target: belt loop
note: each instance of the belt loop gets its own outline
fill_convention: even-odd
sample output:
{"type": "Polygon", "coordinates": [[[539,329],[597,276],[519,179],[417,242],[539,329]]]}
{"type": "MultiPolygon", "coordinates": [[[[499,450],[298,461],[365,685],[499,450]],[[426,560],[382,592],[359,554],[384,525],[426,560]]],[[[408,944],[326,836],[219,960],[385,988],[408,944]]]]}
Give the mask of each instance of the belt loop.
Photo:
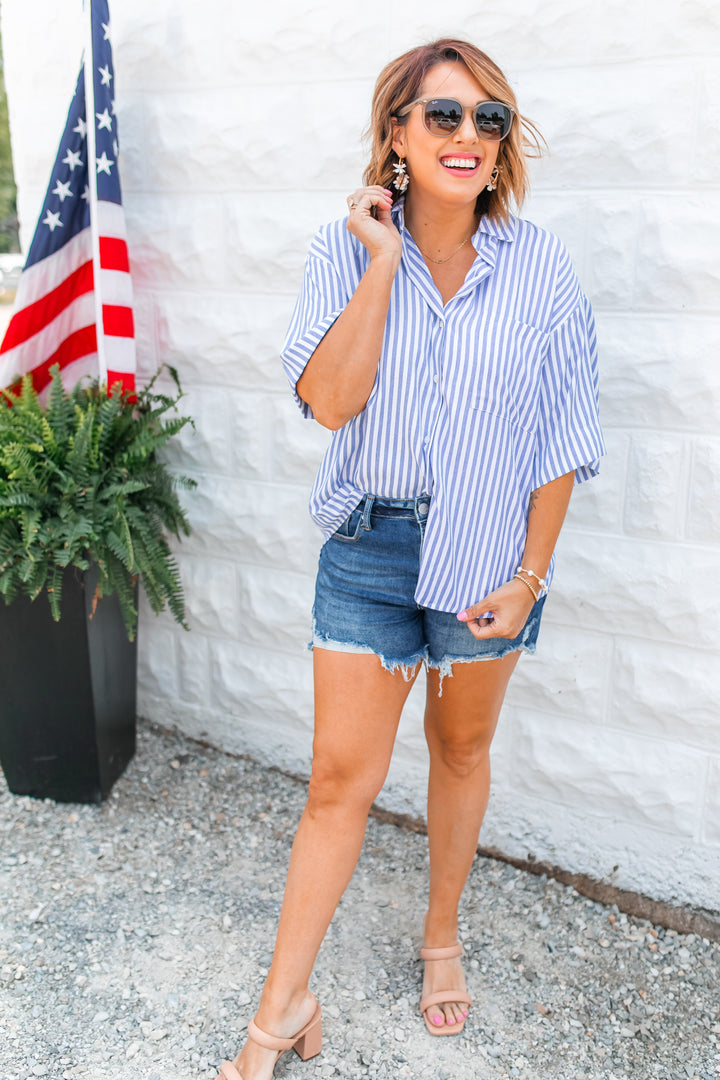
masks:
{"type": "Polygon", "coordinates": [[[416,497],[414,501],[414,509],[416,520],[419,525],[423,524],[420,513],[420,506],[425,503],[426,509],[423,517],[427,519],[427,514],[429,510],[430,496],[422,494],[424,495],[416,497]]]}
{"type": "Polygon", "coordinates": [[[370,517],[374,500],[374,495],[366,495],[363,503],[365,503],[362,516],[362,528],[369,532],[371,528],[370,521],[370,517]]]}

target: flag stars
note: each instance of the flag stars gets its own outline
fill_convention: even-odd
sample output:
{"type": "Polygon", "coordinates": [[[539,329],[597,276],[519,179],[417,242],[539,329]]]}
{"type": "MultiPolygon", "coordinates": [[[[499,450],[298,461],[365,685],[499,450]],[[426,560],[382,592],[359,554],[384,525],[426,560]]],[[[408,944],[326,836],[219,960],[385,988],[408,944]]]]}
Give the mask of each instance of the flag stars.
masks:
{"type": "Polygon", "coordinates": [[[79,116],[77,126],[73,130],[74,133],[78,133],[83,138],[85,138],[87,133],[87,125],[86,120],[79,116]]]}
{"type": "Polygon", "coordinates": [[[46,216],[43,220],[42,223],[48,226],[53,234],[57,227],[62,227],[62,223],[60,219],[60,212],[52,212],[48,209],[46,216]]]}
{"type": "Polygon", "coordinates": [[[69,148],[66,156],[63,160],[63,164],[67,164],[72,172],[77,167],[82,167],[83,162],[80,153],[76,152],[69,148]]]}
{"type": "Polygon", "coordinates": [[[72,193],[69,182],[62,183],[64,182],[58,180],[52,193],[60,198],[61,202],[64,202],[66,198],[71,197],[73,193],[72,193]]]}
{"type": "Polygon", "coordinates": [[[98,130],[107,129],[105,130],[112,131],[112,118],[107,108],[101,113],[95,113],[98,121],[98,130]]]}
{"type": "Polygon", "coordinates": [[[104,33],[104,37],[103,40],[108,41],[110,40],[110,24],[101,23],[102,28],[104,33]]]}
{"type": "Polygon", "coordinates": [[[109,87],[112,77],[108,64],[107,66],[98,68],[101,78],[101,85],[109,87]]]}
{"type": "Polygon", "coordinates": [[[113,139],[113,151],[117,158],[117,156],[119,152],[119,145],[117,139],[113,139]]]}
{"type": "Polygon", "coordinates": [[[102,172],[105,173],[109,176],[111,175],[111,167],[116,163],[108,158],[106,152],[104,151],[101,157],[96,160],[97,171],[98,175],[102,172]]]}
{"type": "Polygon", "coordinates": [[[87,202],[89,199],[89,187],[86,183],[84,190],[81,195],[81,199],[87,202]]]}

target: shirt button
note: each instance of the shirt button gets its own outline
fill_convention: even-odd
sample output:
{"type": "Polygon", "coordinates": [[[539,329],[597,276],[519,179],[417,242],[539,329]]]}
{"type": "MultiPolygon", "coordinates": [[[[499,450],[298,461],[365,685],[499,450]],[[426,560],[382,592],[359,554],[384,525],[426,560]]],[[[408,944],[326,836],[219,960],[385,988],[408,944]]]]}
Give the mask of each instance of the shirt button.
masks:
{"type": "Polygon", "coordinates": [[[436,385],[439,381],[439,379],[437,375],[436,374],[433,378],[434,383],[436,383],[436,385]]]}
{"type": "Polygon", "coordinates": [[[418,514],[424,515],[428,513],[429,509],[429,503],[423,502],[418,505],[418,514]]]}

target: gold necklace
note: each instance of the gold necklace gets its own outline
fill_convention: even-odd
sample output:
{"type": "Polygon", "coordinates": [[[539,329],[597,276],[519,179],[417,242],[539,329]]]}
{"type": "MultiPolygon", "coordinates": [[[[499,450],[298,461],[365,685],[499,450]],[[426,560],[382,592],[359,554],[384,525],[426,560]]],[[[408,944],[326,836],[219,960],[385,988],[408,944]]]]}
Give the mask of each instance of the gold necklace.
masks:
{"type": "Polygon", "coordinates": [[[472,232],[462,241],[460,245],[453,250],[450,255],[442,259],[436,259],[426,254],[412,235],[410,234],[423,257],[437,265],[445,263],[454,257],[470,240],[476,231],[476,227],[474,227],[472,232]]]}

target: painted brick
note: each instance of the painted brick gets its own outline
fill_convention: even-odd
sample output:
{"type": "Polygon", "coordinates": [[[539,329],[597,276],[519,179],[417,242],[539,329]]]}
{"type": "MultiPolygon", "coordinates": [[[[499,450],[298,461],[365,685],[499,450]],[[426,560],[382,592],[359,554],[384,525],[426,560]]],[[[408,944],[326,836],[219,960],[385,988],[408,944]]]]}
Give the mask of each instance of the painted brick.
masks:
{"type": "Polygon", "coordinates": [[[557,573],[553,586],[554,620],[585,629],[614,631],[652,641],[674,642],[680,632],[684,641],[693,641],[701,648],[716,649],[720,634],[720,613],[714,591],[707,588],[707,582],[715,581],[717,556],[712,550],[644,540],[641,544],[630,538],[615,538],[611,544],[606,538],[568,528],[561,535],[558,545],[557,573]]]}
{"type": "Polygon", "coordinates": [[[306,573],[315,563],[322,538],[307,513],[307,494],[282,485],[262,485],[247,481],[208,475],[202,476],[199,490],[190,494],[186,500],[194,534],[183,542],[183,549],[202,555],[224,556],[267,567],[278,567],[306,573]]]}
{"type": "Polygon", "coordinates": [[[178,692],[177,673],[177,663],[175,647],[175,633],[172,628],[159,625],[152,613],[147,617],[141,609],[138,636],[138,689],[145,695],[175,698],[178,692]]]}
{"type": "Polygon", "coordinates": [[[690,452],[691,448],[689,441],[662,433],[641,432],[632,435],[628,465],[624,520],[626,533],[639,536],[669,539],[683,536],[690,452]]]}
{"type": "MultiPolygon", "coordinates": [[[[177,656],[179,696],[185,703],[205,709],[210,698],[210,682],[209,639],[199,632],[196,626],[188,633],[179,633],[176,637],[176,652],[177,656]]],[[[186,579],[186,588],[189,583],[186,579]]]]}
{"type": "Polygon", "coordinates": [[[222,222],[221,206],[199,194],[171,196],[167,194],[160,199],[127,199],[125,203],[131,270],[134,279],[143,285],[158,286],[192,287],[198,282],[211,283],[221,287],[224,281],[223,262],[220,253],[222,222]]]}
{"type": "Polygon", "coordinates": [[[186,597],[187,621],[191,630],[230,637],[234,637],[233,629],[237,608],[237,594],[235,586],[235,567],[231,561],[208,558],[191,558],[183,552],[178,557],[186,597]]]}
{"type": "Polygon", "coordinates": [[[707,752],[720,753],[720,725],[718,721],[718,677],[717,658],[714,651],[699,649],[679,634],[677,640],[667,644],[620,637],[616,639],[612,673],[609,721],[612,725],[652,736],[689,744],[707,752]]]}
{"type": "Polygon", "coordinates": [[[248,114],[248,88],[201,90],[188,93],[158,93],[152,98],[146,120],[149,144],[154,148],[148,163],[149,182],[155,189],[227,191],[230,186],[236,191],[288,193],[288,166],[292,168],[292,183],[295,188],[330,189],[345,186],[352,175],[359,177],[365,162],[359,143],[367,117],[368,88],[364,83],[348,84],[342,97],[328,94],[324,84],[276,84],[252,88],[261,103],[262,122],[253,123],[248,114]],[[304,130],[302,142],[290,153],[286,138],[278,136],[278,120],[282,116],[282,126],[290,131],[304,130]]]}
{"type": "Polygon", "coordinates": [[[704,315],[668,315],[620,314],[603,311],[598,313],[598,330],[601,352],[601,402],[604,417],[619,427],[717,434],[717,418],[720,414],[720,380],[717,376],[717,356],[720,349],[720,317],[704,315]]]}
{"type": "Polygon", "coordinates": [[[213,385],[287,392],[287,383],[281,368],[279,354],[295,301],[295,294],[281,297],[255,294],[241,295],[234,293],[195,293],[178,291],[169,293],[157,292],[154,297],[159,359],[174,365],[180,370],[184,384],[213,385]]]}
{"type": "Polygon", "coordinates": [[[232,397],[228,392],[212,387],[204,389],[193,385],[184,387],[185,392],[178,409],[180,414],[191,416],[194,425],[187,424],[174,441],[170,453],[174,467],[179,471],[198,469],[216,473],[233,475],[233,449],[234,419],[232,415],[232,397]]]}
{"type": "MultiPolygon", "coordinates": [[[[347,211],[344,191],[335,193],[310,193],[299,195],[294,192],[270,192],[266,194],[239,194],[224,200],[223,230],[221,234],[227,269],[227,280],[240,289],[250,292],[285,292],[291,279],[298,283],[311,239],[321,224],[332,219],[342,217],[347,211]]],[[[358,181],[349,177],[346,192],[352,191],[358,181]]]]}
{"type": "Polygon", "coordinates": [[[687,535],[692,540],[716,544],[720,541],[720,440],[698,439],[695,445],[692,478],[689,495],[687,535]]]}
{"type": "Polygon", "coordinates": [[[620,175],[623,186],[639,184],[656,186],[661,175],[663,186],[684,183],[687,175],[687,163],[683,155],[675,154],[676,134],[667,122],[667,101],[672,99],[676,108],[687,115],[695,115],[698,105],[694,63],[686,60],[669,64],[665,61],[650,65],[637,64],[635,75],[637,81],[632,107],[628,108],[626,80],[609,78],[605,66],[589,65],[571,71],[565,66],[536,72],[530,99],[525,106],[532,117],[543,118],[540,126],[551,150],[542,173],[542,186],[612,190],[620,175]],[[582,110],[585,122],[578,124],[576,110],[567,108],[567,98],[571,92],[576,107],[582,110]],[[618,116],[623,118],[625,138],[617,139],[618,116]]]}
{"type": "Polygon", "coordinates": [[[264,420],[272,433],[272,476],[275,481],[297,485],[305,491],[309,491],[325,450],[330,441],[331,433],[314,421],[304,421],[291,395],[287,392],[281,397],[274,398],[270,404],[270,417],[264,420]]]}
{"type": "Polygon", "coordinates": [[[704,815],[705,836],[708,842],[715,845],[720,845],[720,758],[714,758],[709,763],[707,793],[704,815]]]}
{"type": "Polygon", "coordinates": [[[605,427],[604,433],[607,455],[601,459],[599,476],[574,487],[566,518],[566,524],[595,531],[618,532],[622,527],[624,494],[625,490],[630,439],[628,433],[605,427]]]}
{"type": "Polygon", "coordinates": [[[696,832],[700,816],[699,794],[702,790],[705,767],[703,756],[669,743],[663,743],[610,730],[600,730],[569,722],[566,718],[552,718],[526,709],[518,716],[515,731],[515,789],[535,797],[552,798],[559,804],[585,808],[615,821],[636,821],[656,829],[692,837],[696,832]]]}
{"type": "Polygon", "coordinates": [[[305,574],[291,573],[278,568],[268,569],[245,565],[238,569],[238,588],[237,633],[242,640],[270,651],[274,649],[297,655],[303,651],[312,634],[311,612],[314,596],[313,581],[305,574]]]}
{"type": "Polygon", "coordinates": [[[589,723],[601,723],[605,714],[606,690],[613,649],[611,636],[586,632],[579,636],[574,630],[553,624],[553,596],[546,603],[542,626],[536,654],[522,656],[507,695],[508,705],[523,709],[543,711],[555,716],[567,716],[589,723]]]}
{"type": "Polygon", "coordinates": [[[642,198],[638,221],[639,228],[636,258],[644,273],[638,274],[635,302],[641,308],[720,312],[720,269],[715,253],[720,247],[720,191],[699,192],[673,201],[672,213],[668,214],[665,196],[642,198]]]}
{"type": "Polygon", "coordinates": [[[309,734],[312,729],[312,713],[298,713],[298,701],[309,703],[312,699],[312,661],[310,655],[299,654],[298,658],[228,641],[213,639],[210,643],[211,682],[213,704],[237,716],[251,716],[267,724],[275,723],[276,718],[291,715],[309,734]]]}
{"type": "Polygon", "coordinates": [[[116,57],[122,57],[125,79],[133,85],[145,88],[171,85],[185,89],[189,84],[195,86],[214,82],[218,76],[218,51],[225,51],[224,17],[228,6],[226,0],[208,0],[202,5],[187,2],[175,3],[170,0],[154,0],[153,4],[117,4],[113,9],[113,40],[116,57]]]}

